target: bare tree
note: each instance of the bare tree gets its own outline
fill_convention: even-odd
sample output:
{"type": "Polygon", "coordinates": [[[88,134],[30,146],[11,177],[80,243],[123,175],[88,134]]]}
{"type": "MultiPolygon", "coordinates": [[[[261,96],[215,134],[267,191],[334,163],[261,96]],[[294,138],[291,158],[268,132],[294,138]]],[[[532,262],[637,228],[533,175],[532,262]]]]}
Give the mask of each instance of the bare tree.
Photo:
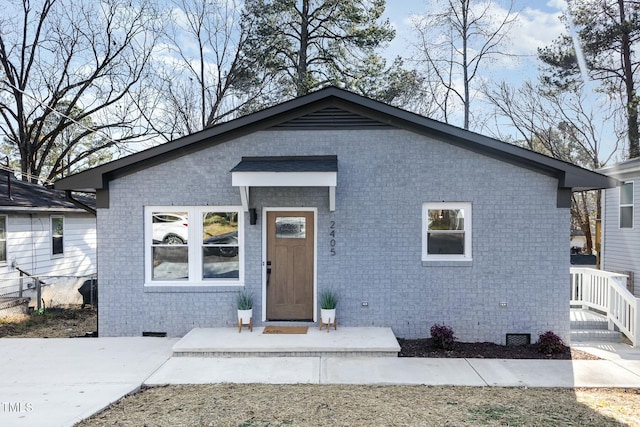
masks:
{"type": "Polygon", "coordinates": [[[240,112],[247,110],[264,89],[264,83],[258,80],[257,65],[241,55],[241,51],[245,45],[253,24],[250,18],[241,23],[241,7],[235,0],[176,0],[171,4],[164,32],[164,39],[155,61],[154,67],[158,77],[154,107],[148,114],[149,123],[168,140],[197,131],[222,121],[233,118],[240,112]]]}
{"type": "MultiPolygon", "coordinates": [[[[600,117],[602,112],[588,106],[581,86],[576,86],[571,90],[563,92],[551,92],[526,81],[520,89],[514,89],[504,83],[493,89],[485,88],[484,93],[496,109],[496,119],[507,121],[494,127],[498,129],[505,127],[516,131],[516,143],[537,152],[590,169],[596,169],[603,166],[612,159],[616,152],[622,136],[618,135],[610,146],[604,146],[604,136],[609,130],[604,128],[608,120],[600,117]]],[[[572,195],[571,217],[573,226],[582,230],[587,238],[587,249],[590,253],[593,248],[592,232],[593,220],[600,215],[600,199],[599,192],[579,192],[572,195]]],[[[508,140],[504,135],[496,135],[499,139],[508,140]]]]}
{"type": "Polygon", "coordinates": [[[0,66],[2,78],[0,82],[0,130],[4,135],[4,142],[17,150],[23,179],[33,181],[54,179],[64,171],[72,171],[85,165],[88,159],[100,152],[126,148],[124,143],[136,141],[148,136],[148,129],[141,127],[139,106],[148,64],[157,37],[153,28],[158,21],[151,3],[146,1],[112,0],[89,2],[78,0],[23,0],[4,5],[8,12],[0,22],[0,66]],[[74,132],[64,132],[71,127],[75,127],[74,132]],[[80,144],[90,138],[91,144],[80,144]]]}
{"type": "Polygon", "coordinates": [[[517,14],[513,13],[513,2],[510,3],[506,13],[501,16],[495,13],[495,2],[491,0],[479,3],[468,0],[442,0],[428,6],[435,12],[413,18],[413,25],[418,37],[417,47],[418,53],[416,60],[424,64],[429,75],[435,76],[435,81],[431,81],[431,88],[439,102],[439,109],[445,121],[449,123],[451,119],[450,115],[457,106],[462,107],[464,128],[469,130],[473,80],[477,78],[483,64],[493,58],[508,55],[503,45],[511,29],[517,18],[517,14]]]}

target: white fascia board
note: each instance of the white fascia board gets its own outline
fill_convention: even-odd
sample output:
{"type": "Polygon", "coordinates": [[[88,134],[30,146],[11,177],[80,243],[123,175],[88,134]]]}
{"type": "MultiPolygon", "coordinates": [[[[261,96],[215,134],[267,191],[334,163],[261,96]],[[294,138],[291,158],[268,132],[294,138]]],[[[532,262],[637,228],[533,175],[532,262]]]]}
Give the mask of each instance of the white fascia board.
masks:
{"type": "Polygon", "coordinates": [[[337,172],[232,172],[232,186],[263,187],[318,187],[331,186],[335,187],[337,184],[337,172]]]}

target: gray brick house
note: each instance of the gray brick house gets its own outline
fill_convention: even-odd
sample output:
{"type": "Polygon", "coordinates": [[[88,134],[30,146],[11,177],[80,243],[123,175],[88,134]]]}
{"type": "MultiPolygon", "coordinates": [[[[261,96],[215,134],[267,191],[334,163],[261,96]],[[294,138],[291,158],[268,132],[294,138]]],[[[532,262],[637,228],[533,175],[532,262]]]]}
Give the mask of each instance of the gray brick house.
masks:
{"type": "Polygon", "coordinates": [[[100,336],[135,336],[147,332],[165,332],[170,336],[182,336],[192,328],[236,326],[235,297],[244,288],[255,294],[254,324],[262,325],[280,321],[317,322],[319,315],[318,294],[329,287],[339,293],[338,324],[353,326],[390,326],[398,337],[425,337],[435,322],[452,326],[460,340],[504,343],[507,333],[535,334],[549,329],[568,337],[569,209],[571,191],[615,186],[616,181],[603,175],[334,88],[328,88],[57,181],[56,188],[97,192],[100,299],[99,328],[100,336]]]}

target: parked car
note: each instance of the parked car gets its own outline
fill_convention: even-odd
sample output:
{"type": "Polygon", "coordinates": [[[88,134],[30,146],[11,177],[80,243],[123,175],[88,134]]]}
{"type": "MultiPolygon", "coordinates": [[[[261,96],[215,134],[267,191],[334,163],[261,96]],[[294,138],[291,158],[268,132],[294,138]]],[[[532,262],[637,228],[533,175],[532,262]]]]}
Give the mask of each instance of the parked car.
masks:
{"type": "Polygon", "coordinates": [[[188,217],[174,213],[153,213],[152,236],[154,243],[175,244],[186,244],[188,240],[188,217]]]}
{"type": "Polygon", "coordinates": [[[213,236],[203,241],[204,245],[226,245],[224,246],[211,246],[205,247],[205,256],[211,256],[234,257],[238,255],[238,241],[237,232],[233,232],[225,234],[217,236],[213,236]]]}

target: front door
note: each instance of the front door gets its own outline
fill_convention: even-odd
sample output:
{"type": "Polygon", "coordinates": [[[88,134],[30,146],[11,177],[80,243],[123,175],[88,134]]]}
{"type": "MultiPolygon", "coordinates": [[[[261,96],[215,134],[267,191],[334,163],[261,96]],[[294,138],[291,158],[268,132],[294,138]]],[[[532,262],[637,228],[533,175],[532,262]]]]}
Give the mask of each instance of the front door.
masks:
{"type": "Polygon", "coordinates": [[[266,283],[267,289],[266,314],[267,320],[313,320],[314,284],[314,211],[267,211],[267,278],[266,283]]]}

